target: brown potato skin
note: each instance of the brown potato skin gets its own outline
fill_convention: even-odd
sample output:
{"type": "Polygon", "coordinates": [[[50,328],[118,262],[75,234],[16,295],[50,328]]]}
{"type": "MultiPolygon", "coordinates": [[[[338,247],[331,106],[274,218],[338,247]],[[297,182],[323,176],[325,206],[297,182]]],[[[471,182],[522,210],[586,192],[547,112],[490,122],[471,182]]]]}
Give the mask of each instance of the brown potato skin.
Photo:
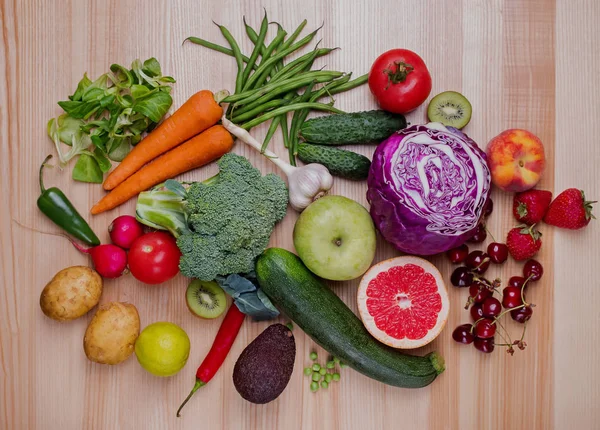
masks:
{"type": "Polygon", "coordinates": [[[134,351],[135,342],[140,332],[140,321],[137,309],[133,304],[119,302],[112,302],[101,305],[86,329],[83,341],[84,351],[89,360],[97,363],[113,365],[121,363],[131,356],[134,351]]]}
{"type": "Polygon", "coordinates": [[[59,321],[69,321],[81,317],[98,304],[103,290],[103,281],[99,274],[91,268],[84,266],[72,266],[59,271],[45,287],[40,296],[40,306],[43,313],[50,318],[59,321]]]}

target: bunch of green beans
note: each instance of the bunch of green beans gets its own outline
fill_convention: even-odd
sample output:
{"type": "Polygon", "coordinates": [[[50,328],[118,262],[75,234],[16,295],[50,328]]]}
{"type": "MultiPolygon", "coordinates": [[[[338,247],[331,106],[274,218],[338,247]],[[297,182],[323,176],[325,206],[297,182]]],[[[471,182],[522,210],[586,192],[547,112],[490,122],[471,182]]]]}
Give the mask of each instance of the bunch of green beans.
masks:
{"type": "Polygon", "coordinates": [[[230,48],[195,37],[189,37],[185,40],[234,57],[236,61],[237,69],[234,93],[220,101],[229,104],[226,114],[228,119],[247,130],[272,119],[262,146],[263,153],[267,148],[278,127],[282,130],[284,146],[288,149],[291,164],[296,166],[296,159],[299,130],[311,110],[318,110],[339,113],[344,113],[333,107],[334,101],[332,96],[367,83],[367,73],[351,81],[351,73],[327,70],[312,70],[313,64],[316,59],[327,55],[338,48],[318,48],[319,42],[313,50],[287,63],[285,59],[311,42],[321,27],[296,42],[307,23],[306,19],[289,35],[277,22],[277,34],[268,44],[266,41],[269,22],[265,11],[258,33],[243,19],[246,34],[254,46],[249,57],[243,54],[238,43],[226,27],[215,23],[228,43],[230,48]],[[331,100],[327,103],[319,102],[320,98],[329,96],[331,100]],[[287,124],[289,112],[293,112],[291,122],[287,124]]]}

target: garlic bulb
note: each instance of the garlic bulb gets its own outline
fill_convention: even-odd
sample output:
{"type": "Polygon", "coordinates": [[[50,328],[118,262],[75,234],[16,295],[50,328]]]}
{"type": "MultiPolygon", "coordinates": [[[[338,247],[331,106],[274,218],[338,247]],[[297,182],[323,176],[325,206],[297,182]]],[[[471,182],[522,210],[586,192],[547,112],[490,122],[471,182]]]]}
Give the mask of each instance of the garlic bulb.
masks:
{"type": "MultiPolygon", "coordinates": [[[[286,175],[288,179],[290,205],[297,211],[300,212],[307,207],[315,200],[323,196],[333,186],[333,178],[326,167],[320,164],[314,163],[299,167],[293,166],[282,160],[274,153],[266,149],[262,154],[281,169],[286,175]]],[[[237,126],[223,116],[222,121],[223,126],[232,134],[243,142],[261,152],[261,145],[245,130],[237,126]]]]}

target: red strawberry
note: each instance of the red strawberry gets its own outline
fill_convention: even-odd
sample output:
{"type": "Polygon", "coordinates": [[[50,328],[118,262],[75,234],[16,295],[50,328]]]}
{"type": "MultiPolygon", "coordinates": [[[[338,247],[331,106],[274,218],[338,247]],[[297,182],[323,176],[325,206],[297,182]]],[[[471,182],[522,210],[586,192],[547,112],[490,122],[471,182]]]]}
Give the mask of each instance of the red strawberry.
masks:
{"type": "Polygon", "coordinates": [[[592,213],[592,205],[596,201],[586,201],[583,190],[579,190],[574,188],[570,188],[559,194],[550,205],[544,219],[547,224],[556,226],[561,228],[572,229],[579,229],[587,226],[592,218],[595,218],[592,213]]]}
{"type": "Polygon", "coordinates": [[[518,261],[525,260],[533,257],[539,250],[542,244],[540,232],[534,229],[534,226],[520,226],[510,230],[507,236],[506,244],[512,257],[518,261]]]}
{"type": "Polygon", "coordinates": [[[552,194],[550,191],[538,190],[530,190],[515,194],[513,201],[513,212],[515,219],[528,225],[532,225],[540,222],[543,218],[549,206],[552,199],[552,194]]]}

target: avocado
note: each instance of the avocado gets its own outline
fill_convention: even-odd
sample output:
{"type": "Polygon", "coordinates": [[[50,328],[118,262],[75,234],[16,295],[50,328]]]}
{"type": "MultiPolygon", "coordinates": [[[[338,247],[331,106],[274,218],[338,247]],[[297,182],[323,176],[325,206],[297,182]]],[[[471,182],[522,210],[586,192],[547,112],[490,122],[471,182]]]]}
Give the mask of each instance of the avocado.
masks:
{"type": "Polygon", "coordinates": [[[295,360],[296,348],[294,336],[289,328],[281,324],[275,324],[268,327],[245,348],[236,362],[233,373],[233,381],[236,389],[245,400],[258,404],[264,404],[275,400],[285,389],[292,375],[295,360]]]}

